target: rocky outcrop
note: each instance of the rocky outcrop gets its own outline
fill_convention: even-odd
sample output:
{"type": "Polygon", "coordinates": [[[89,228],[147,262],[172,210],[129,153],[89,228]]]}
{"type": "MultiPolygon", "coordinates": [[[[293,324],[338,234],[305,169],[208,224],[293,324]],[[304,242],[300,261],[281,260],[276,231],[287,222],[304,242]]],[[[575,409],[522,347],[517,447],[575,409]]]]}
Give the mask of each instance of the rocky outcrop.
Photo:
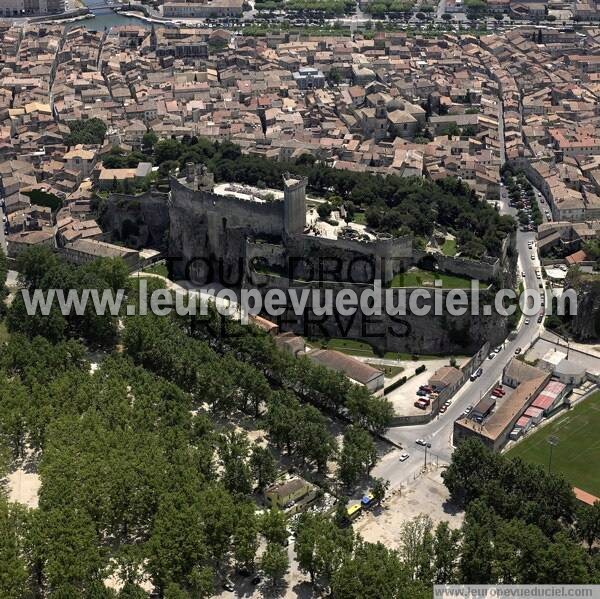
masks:
{"type": "Polygon", "coordinates": [[[590,341],[600,339],[600,275],[590,275],[576,271],[568,275],[565,286],[565,291],[571,289],[575,291],[577,295],[577,313],[565,319],[568,324],[568,330],[573,337],[578,341],[590,341]]]}

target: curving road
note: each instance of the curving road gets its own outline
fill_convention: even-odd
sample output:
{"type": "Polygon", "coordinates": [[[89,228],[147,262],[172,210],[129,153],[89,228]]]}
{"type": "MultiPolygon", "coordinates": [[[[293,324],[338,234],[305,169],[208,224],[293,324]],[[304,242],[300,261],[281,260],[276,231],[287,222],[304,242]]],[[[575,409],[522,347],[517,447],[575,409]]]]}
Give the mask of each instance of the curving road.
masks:
{"type": "MultiPolygon", "coordinates": [[[[537,338],[543,329],[543,323],[537,324],[537,316],[532,316],[528,325],[525,324],[525,318],[521,318],[515,339],[505,341],[502,350],[492,360],[486,359],[482,365],[483,373],[475,382],[468,381],[456,395],[447,411],[426,425],[397,427],[389,429],[387,435],[390,439],[399,444],[411,455],[405,462],[401,462],[396,458],[383,460],[373,469],[373,476],[380,477],[389,480],[392,489],[411,479],[425,464],[425,448],[415,443],[418,438],[431,443],[431,448],[427,450],[427,461],[432,460],[441,464],[449,462],[453,451],[452,438],[454,420],[459,418],[468,406],[474,406],[489,389],[501,380],[504,367],[514,357],[516,348],[521,348],[524,352],[537,338]]],[[[536,233],[518,231],[516,241],[519,258],[517,267],[519,278],[523,283],[525,289],[538,290],[539,284],[535,270],[541,267],[535,244],[536,233]],[[534,250],[529,250],[528,241],[534,241],[534,250]],[[534,253],[534,261],[530,256],[534,253]]],[[[516,211],[508,206],[508,200],[504,188],[501,197],[501,212],[514,214],[516,211]]]]}

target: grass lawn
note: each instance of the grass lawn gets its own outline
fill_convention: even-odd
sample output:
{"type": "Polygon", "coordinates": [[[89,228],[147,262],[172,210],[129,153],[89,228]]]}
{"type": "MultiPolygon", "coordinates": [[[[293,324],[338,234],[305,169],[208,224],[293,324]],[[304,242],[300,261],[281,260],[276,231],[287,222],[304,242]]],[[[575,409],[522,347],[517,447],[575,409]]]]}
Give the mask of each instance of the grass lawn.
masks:
{"type": "Polygon", "coordinates": [[[409,271],[395,275],[390,284],[390,287],[402,288],[405,287],[434,287],[434,282],[437,278],[442,281],[442,288],[447,289],[469,289],[471,286],[471,280],[463,277],[453,275],[422,270],[423,269],[411,269],[409,271]]]}
{"type": "Polygon", "coordinates": [[[162,262],[153,265],[145,269],[144,268],[144,272],[155,274],[168,278],[168,269],[166,263],[162,262]]]}
{"type": "Polygon", "coordinates": [[[384,376],[387,378],[392,378],[400,374],[404,371],[404,367],[394,366],[380,365],[380,364],[365,362],[372,366],[384,372],[384,376]]]}
{"type": "Polygon", "coordinates": [[[600,437],[597,433],[600,429],[600,393],[595,393],[592,397],[588,398],[572,409],[566,412],[553,422],[527,438],[508,452],[508,457],[520,457],[526,461],[548,467],[550,447],[546,441],[550,435],[558,437],[560,443],[553,449],[552,462],[552,471],[562,473],[572,485],[600,497],[600,437]]]}
{"type": "Polygon", "coordinates": [[[357,212],[353,215],[352,220],[352,222],[363,225],[366,225],[366,216],[364,212],[357,212]]]}
{"type": "Polygon", "coordinates": [[[455,239],[446,239],[441,249],[444,255],[449,256],[455,256],[457,252],[457,243],[455,239]]]}
{"type": "MultiPolygon", "coordinates": [[[[324,348],[335,350],[351,355],[360,356],[370,358],[381,358],[392,360],[412,361],[416,362],[424,360],[435,359],[440,359],[443,357],[436,355],[414,355],[407,353],[387,351],[383,356],[377,355],[371,345],[365,342],[357,340],[341,338],[330,338],[326,339],[311,339],[313,345],[320,345],[324,348]]],[[[393,373],[385,376],[393,376],[404,370],[400,367],[394,366],[385,367],[374,363],[373,366],[385,371],[385,368],[390,368],[393,373]]]]}
{"type": "Polygon", "coordinates": [[[368,357],[376,357],[373,348],[368,343],[350,339],[344,339],[332,338],[327,340],[322,340],[322,345],[327,347],[327,349],[331,349],[352,355],[368,357]]]}

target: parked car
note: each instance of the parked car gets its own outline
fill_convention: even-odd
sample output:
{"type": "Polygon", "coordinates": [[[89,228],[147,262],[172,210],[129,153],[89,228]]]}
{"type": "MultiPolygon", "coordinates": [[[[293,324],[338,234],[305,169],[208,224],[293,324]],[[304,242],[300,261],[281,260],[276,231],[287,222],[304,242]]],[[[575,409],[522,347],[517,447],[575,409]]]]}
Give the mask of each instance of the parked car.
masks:
{"type": "Polygon", "coordinates": [[[414,406],[417,408],[425,410],[424,409],[428,406],[422,400],[418,400],[414,402],[414,406]]]}
{"type": "Polygon", "coordinates": [[[528,317],[526,320],[525,318],[525,323],[523,324],[528,325],[530,324],[530,320],[528,317]]]}
{"type": "Polygon", "coordinates": [[[440,413],[445,413],[447,409],[447,406],[443,405],[445,406],[442,406],[439,410],[440,413]]]}
{"type": "Polygon", "coordinates": [[[421,389],[419,389],[416,393],[417,395],[422,397],[427,396],[427,392],[421,389]]]}
{"type": "Polygon", "coordinates": [[[515,349],[515,355],[519,355],[521,353],[522,349],[519,347],[515,349]]]}
{"type": "Polygon", "coordinates": [[[410,457],[408,453],[405,452],[400,455],[399,461],[403,462],[407,460],[410,457]]]}
{"type": "Polygon", "coordinates": [[[421,385],[419,388],[419,390],[421,390],[427,393],[429,393],[433,392],[433,388],[431,386],[427,385],[421,385]]]}
{"type": "Polygon", "coordinates": [[[544,316],[540,315],[537,320],[538,325],[539,324],[542,323],[543,319],[543,317],[544,316]]]}

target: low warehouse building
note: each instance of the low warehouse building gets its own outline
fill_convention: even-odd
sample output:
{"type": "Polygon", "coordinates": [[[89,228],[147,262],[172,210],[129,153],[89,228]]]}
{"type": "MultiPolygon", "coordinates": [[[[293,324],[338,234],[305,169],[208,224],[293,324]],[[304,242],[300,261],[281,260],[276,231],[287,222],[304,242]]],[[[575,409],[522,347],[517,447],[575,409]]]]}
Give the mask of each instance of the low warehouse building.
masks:
{"type": "Polygon", "coordinates": [[[308,357],[314,362],[343,374],[356,383],[363,385],[372,392],[379,390],[384,387],[384,373],[376,368],[340,352],[333,350],[322,349],[309,352],[308,357]]]}
{"type": "MultiPolygon", "coordinates": [[[[495,408],[487,418],[480,423],[468,418],[459,419],[454,424],[454,444],[457,445],[462,439],[471,438],[476,438],[493,451],[497,452],[501,450],[519,421],[551,377],[551,374],[514,359],[505,368],[504,383],[515,387],[514,391],[503,398],[498,399],[495,408]]],[[[532,420],[527,417],[528,423],[532,420]]]]}

